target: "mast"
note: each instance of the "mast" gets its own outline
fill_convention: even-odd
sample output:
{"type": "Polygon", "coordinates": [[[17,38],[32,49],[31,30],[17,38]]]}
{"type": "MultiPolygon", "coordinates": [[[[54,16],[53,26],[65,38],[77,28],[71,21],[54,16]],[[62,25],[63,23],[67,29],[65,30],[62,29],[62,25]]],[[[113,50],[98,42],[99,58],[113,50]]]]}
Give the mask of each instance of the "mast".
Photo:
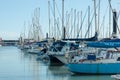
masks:
{"type": "Polygon", "coordinates": [[[40,41],[42,37],[40,37],[40,32],[43,32],[41,31],[40,20],[40,8],[38,8],[37,15],[37,30],[38,28],[37,32],[38,36],[37,34],[38,40],[39,41],[40,41]]]}
{"type": "Polygon", "coordinates": [[[49,38],[50,36],[50,1],[48,1],[48,11],[49,23],[49,38]]]}
{"type": "Polygon", "coordinates": [[[56,21],[55,16],[56,16],[55,13],[55,0],[53,0],[53,4],[54,12],[53,11],[54,15],[54,36],[56,39],[56,22],[55,19],[56,21]]]}
{"type": "Polygon", "coordinates": [[[96,10],[96,0],[94,0],[94,9],[95,21],[95,33],[97,30],[97,22],[96,15],[97,17],[96,10]]]}
{"type": "Polygon", "coordinates": [[[25,36],[26,28],[26,23],[24,21],[24,40],[23,44],[25,42],[26,34],[25,36]]]}
{"type": "Polygon", "coordinates": [[[100,16],[100,0],[99,0],[99,4],[98,11],[98,30],[99,32],[99,28],[100,16]]]}
{"type": "Polygon", "coordinates": [[[78,16],[77,21],[77,34],[79,31],[79,20],[80,16],[78,11],[77,14],[77,18],[78,16]]]}
{"type": "Polygon", "coordinates": [[[116,38],[117,30],[117,14],[116,10],[113,10],[113,38],[116,38]]]}
{"type": "Polygon", "coordinates": [[[76,31],[76,8],[74,11],[74,37],[75,39],[76,31]]]}
{"type": "Polygon", "coordinates": [[[72,25],[73,19],[73,8],[71,8],[71,31],[70,32],[69,35],[71,35],[72,38],[74,36],[71,34],[70,33],[72,33],[72,31],[73,23],[72,25]]]}
{"type": "Polygon", "coordinates": [[[62,0],[62,34],[64,40],[65,38],[65,33],[64,20],[64,0],[62,0]]]}
{"type": "MultiPolygon", "coordinates": [[[[109,7],[109,38],[111,35],[111,7],[109,7]]],[[[109,0],[110,5],[111,4],[111,0],[109,0]]]]}
{"type": "Polygon", "coordinates": [[[29,22],[28,23],[28,40],[30,41],[31,36],[30,38],[31,29],[31,26],[29,22]]]}
{"type": "MultiPolygon", "coordinates": [[[[88,6],[88,28],[90,24],[90,6],[88,6]]],[[[90,34],[90,30],[88,30],[88,39],[90,37],[89,34],[90,34]]]]}
{"type": "MultiPolygon", "coordinates": [[[[82,25],[82,10],[81,12],[81,27],[82,25]]],[[[82,37],[82,26],[81,28],[81,39],[82,37]]]]}

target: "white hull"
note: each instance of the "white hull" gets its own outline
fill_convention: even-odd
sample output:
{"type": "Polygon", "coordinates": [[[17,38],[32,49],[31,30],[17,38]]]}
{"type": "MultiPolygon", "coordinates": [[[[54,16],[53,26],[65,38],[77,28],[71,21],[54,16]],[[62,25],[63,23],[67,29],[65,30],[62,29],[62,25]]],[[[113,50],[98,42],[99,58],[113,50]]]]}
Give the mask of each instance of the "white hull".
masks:
{"type": "Polygon", "coordinates": [[[67,60],[65,56],[63,55],[56,55],[54,56],[62,62],[62,63],[67,64],[67,60]]]}
{"type": "Polygon", "coordinates": [[[115,74],[117,75],[112,75],[111,77],[117,80],[120,80],[120,74],[115,74]]]}
{"type": "Polygon", "coordinates": [[[30,49],[26,52],[30,53],[34,53],[36,54],[40,53],[40,50],[36,49],[30,49]]]}

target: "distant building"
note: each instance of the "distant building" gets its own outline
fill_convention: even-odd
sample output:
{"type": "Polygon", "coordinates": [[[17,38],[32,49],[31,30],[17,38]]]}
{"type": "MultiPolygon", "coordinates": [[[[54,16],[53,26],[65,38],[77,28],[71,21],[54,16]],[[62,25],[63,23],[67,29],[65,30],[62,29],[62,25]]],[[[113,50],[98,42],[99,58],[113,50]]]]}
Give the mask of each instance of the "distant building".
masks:
{"type": "Polygon", "coordinates": [[[2,44],[2,38],[0,36],[0,47],[2,44]]]}

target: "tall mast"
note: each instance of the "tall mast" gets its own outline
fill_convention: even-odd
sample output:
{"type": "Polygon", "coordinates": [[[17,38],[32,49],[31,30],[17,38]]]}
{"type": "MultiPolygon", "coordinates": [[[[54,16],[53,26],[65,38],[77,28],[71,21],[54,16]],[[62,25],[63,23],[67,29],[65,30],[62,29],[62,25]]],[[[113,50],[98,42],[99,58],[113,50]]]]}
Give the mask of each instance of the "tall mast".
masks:
{"type": "Polygon", "coordinates": [[[98,11],[98,30],[99,32],[99,28],[100,16],[100,0],[99,0],[99,4],[98,11]]]}
{"type": "MultiPolygon", "coordinates": [[[[82,25],[82,10],[81,12],[81,27],[82,25]]],[[[82,26],[81,28],[81,39],[82,37],[82,26]]]]}
{"type": "Polygon", "coordinates": [[[96,10],[96,0],[94,0],[94,9],[95,21],[95,33],[97,30],[97,22],[96,15],[97,17],[96,10]]]}
{"type": "Polygon", "coordinates": [[[24,40],[25,42],[26,34],[25,36],[26,28],[26,23],[24,21],[24,40]]]}
{"type": "Polygon", "coordinates": [[[116,38],[117,30],[117,14],[116,10],[113,10],[113,38],[116,38]]]}
{"type": "MultiPolygon", "coordinates": [[[[109,7],[109,38],[111,35],[111,7],[109,7]]],[[[110,5],[111,4],[111,0],[109,0],[110,5]]]]}
{"type": "Polygon", "coordinates": [[[37,38],[39,39],[37,39],[39,42],[42,37],[40,37],[41,28],[40,23],[40,8],[38,8],[37,11],[37,38]]]}
{"type": "Polygon", "coordinates": [[[55,0],[53,0],[53,4],[54,10],[54,36],[56,39],[56,22],[55,19],[56,21],[55,16],[55,0]]]}
{"type": "Polygon", "coordinates": [[[64,20],[64,0],[62,0],[62,34],[64,40],[65,38],[65,33],[64,20]]]}
{"type": "MultiPolygon", "coordinates": [[[[90,6],[88,6],[88,28],[90,24],[90,6]]],[[[90,29],[88,32],[88,39],[90,36],[89,37],[90,31],[90,29]]]]}
{"type": "Polygon", "coordinates": [[[48,1],[48,10],[49,22],[49,38],[50,36],[50,1],[48,1]]]}
{"type": "Polygon", "coordinates": [[[75,39],[76,31],[76,8],[74,11],[74,37],[75,39]]]}
{"type": "Polygon", "coordinates": [[[77,24],[77,34],[79,31],[79,23],[80,19],[79,21],[80,16],[78,11],[77,14],[77,18],[78,16],[77,21],[78,21],[77,24]]]}
{"type": "Polygon", "coordinates": [[[73,8],[71,8],[71,31],[70,31],[69,35],[72,37],[74,36],[71,34],[70,33],[72,33],[72,29],[73,23],[72,25],[73,19],[73,8]]]}

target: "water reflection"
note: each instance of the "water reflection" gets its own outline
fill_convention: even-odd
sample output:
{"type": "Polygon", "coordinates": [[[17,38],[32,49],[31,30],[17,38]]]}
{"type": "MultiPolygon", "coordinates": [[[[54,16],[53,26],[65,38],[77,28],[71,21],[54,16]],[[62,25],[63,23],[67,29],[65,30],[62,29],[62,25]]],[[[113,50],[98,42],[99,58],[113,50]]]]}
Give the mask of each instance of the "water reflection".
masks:
{"type": "Polygon", "coordinates": [[[70,72],[65,68],[67,67],[61,66],[49,66],[47,70],[47,71],[49,75],[48,76],[50,80],[54,79],[57,80],[68,80],[66,79],[69,74],[70,76],[70,72]]]}
{"type": "Polygon", "coordinates": [[[26,53],[28,52],[22,51],[20,50],[15,47],[0,47],[0,66],[1,64],[0,69],[0,80],[114,80],[109,76],[111,75],[74,75],[70,72],[67,70],[66,66],[50,66],[49,63],[48,63],[41,61],[35,59],[37,59],[37,55],[26,53]]]}
{"type": "Polygon", "coordinates": [[[111,75],[73,75],[75,76],[72,75],[70,76],[69,77],[68,75],[67,80],[114,80],[109,76],[111,75]]]}
{"type": "Polygon", "coordinates": [[[46,73],[42,73],[42,74],[41,76],[41,71],[46,70],[45,68],[47,68],[42,66],[44,65],[39,63],[41,62],[37,61],[36,60],[37,55],[31,54],[29,54],[25,52],[21,52],[21,61],[23,61],[25,66],[25,68],[28,68],[24,70],[29,70],[27,71],[28,73],[26,74],[30,74],[32,79],[35,80],[42,80],[43,76],[43,74],[47,74],[46,73]]]}

